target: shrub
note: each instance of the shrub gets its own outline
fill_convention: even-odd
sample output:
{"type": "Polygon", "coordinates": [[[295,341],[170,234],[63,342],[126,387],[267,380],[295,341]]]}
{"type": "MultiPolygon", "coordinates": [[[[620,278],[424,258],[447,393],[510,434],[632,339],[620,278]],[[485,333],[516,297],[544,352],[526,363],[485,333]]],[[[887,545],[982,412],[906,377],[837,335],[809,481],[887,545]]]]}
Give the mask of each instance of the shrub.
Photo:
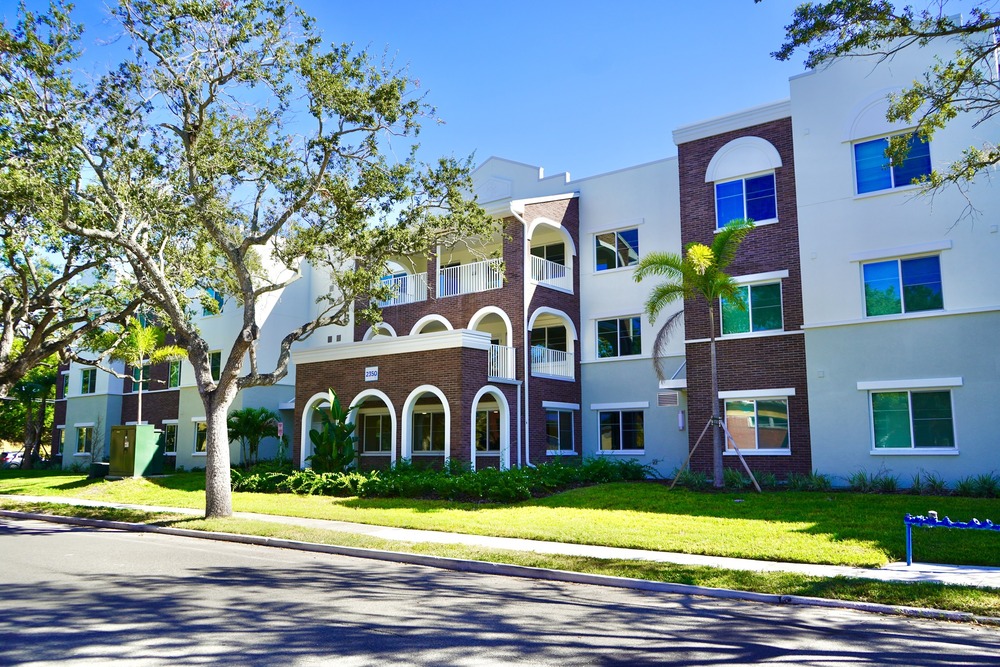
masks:
{"type": "Polygon", "coordinates": [[[773,473],[765,470],[764,472],[756,473],[757,480],[762,489],[774,489],[778,487],[778,481],[777,476],[773,473]]]}
{"type": "Polygon", "coordinates": [[[738,470],[730,468],[726,468],[724,471],[724,485],[726,488],[739,489],[746,489],[750,484],[749,478],[745,476],[738,470]]]}
{"type": "Polygon", "coordinates": [[[976,497],[991,498],[995,498],[1000,496],[1000,478],[994,473],[986,473],[976,476],[974,480],[975,490],[976,497]]]}
{"type": "Polygon", "coordinates": [[[826,491],[830,489],[832,485],[830,478],[826,475],[813,471],[807,474],[795,473],[789,473],[787,477],[788,489],[796,491],[826,491]]]}
{"type": "Polygon", "coordinates": [[[954,488],[954,495],[971,497],[976,495],[976,490],[977,486],[975,480],[972,476],[968,476],[957,481],[954,488]]]}
{"type": "Polygon", "coordinates": [[[704,472],[694,471],[688,468],[682,471],[674,473],[677,485],[694,490],[699,490],[708,486],[708,477],[704,472]]]}
{"type": "Polygon", "coordinates": [[[897,476],[881,472],[873,479],[874,489],[877,493],[894,493],[898,491],[899,485],[899,481],[897,476]]]}
{"type": "Polygon", "coordinates": [[[949,491],[947,482],[939,475],[935,473],[925,473],[921,492],[930,495],[948,495],[949,491]]]}

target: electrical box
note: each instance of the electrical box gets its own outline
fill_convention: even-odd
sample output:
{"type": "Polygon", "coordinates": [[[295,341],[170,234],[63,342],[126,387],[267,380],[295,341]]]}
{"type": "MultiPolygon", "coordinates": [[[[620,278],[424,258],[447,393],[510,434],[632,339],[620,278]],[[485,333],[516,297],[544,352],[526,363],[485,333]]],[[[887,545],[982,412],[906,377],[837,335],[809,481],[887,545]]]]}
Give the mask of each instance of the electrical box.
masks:
{"type": "Polygon", "coordinates": [[[117,477],[138,477],[162,473],[163,453],[162,433],[149,424],[128,426],[114,426],[111,430],[110,465],[109,475],[117,477]]]}

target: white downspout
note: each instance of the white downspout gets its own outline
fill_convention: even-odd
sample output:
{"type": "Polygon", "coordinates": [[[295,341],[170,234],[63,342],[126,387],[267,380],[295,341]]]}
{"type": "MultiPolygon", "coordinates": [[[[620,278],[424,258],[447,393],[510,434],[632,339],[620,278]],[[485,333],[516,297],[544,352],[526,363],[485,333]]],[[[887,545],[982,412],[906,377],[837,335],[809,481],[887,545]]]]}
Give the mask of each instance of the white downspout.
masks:
{"type": "MultiPolygon", "coordinates": [[[[522,265],[525,269],[523,283],[523,296],[522,332],[524,347],[522,354],[524,367],[524,404],[522,428],[524,433],[524,465],[534,467],[530,461],[530,433],[529,424],[530,412],[528,399],[529,395],[530,363],[530,339],[528,335],[528,310],[529,306],[528,291],[530,267],[528,263],[530,254],[527,235],[528,223],[511,205],[510,212],[522,225],[523,232],[522,253],[522,265]]],[[[519,433],[518,463],[521,467],[521,446],[519,433]]],[[[519,412],[520,410],[520,393],[519,395],[519,412]]]]}

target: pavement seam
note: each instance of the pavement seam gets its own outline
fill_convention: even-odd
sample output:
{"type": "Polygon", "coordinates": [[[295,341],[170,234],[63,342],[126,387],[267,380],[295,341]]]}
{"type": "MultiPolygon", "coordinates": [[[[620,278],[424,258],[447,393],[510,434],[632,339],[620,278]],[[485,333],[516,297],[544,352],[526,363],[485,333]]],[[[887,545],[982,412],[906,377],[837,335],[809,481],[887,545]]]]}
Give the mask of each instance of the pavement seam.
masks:
{"type": "Polygon", "coordinates": [[[0,509],[0,516],[44,521],[63,524],[112,529],[134,532],[145,532],[235,543],[379,560],[481,574],[515,577],[686,595],[739,600],[778,605],[790,605],[845,609],[863,612],[1000,626],[1000,618],[980,616],[971,613],[793,595],[766,594],[685,584],[662,582],[551,569],[356,547],[329,545],[278,538],[194,530],[138,523],[13,511],[0,509]]]}

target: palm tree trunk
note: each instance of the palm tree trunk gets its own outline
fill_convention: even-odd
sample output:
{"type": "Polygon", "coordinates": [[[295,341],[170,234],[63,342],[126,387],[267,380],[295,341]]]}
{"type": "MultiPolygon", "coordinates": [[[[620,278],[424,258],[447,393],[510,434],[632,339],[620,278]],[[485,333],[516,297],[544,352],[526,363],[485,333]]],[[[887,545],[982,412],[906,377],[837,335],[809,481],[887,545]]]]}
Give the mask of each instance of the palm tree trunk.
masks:
{"type": "Polygon", "coordinates": [[[710,303],[709,311],[710,331],[710,348],[712,407],[713,455],[713,487],[722,488],[724,484],[723,459],[723,449],[722,434],[720,426],[719,389],[714,320],[714,311],[710,303]]]}
{"type": "Polygon", "coordinates": [[[137,386],[137,409],[136,424],[142,424],[142,376],[140,370],[140,380],[137,386]]]}

